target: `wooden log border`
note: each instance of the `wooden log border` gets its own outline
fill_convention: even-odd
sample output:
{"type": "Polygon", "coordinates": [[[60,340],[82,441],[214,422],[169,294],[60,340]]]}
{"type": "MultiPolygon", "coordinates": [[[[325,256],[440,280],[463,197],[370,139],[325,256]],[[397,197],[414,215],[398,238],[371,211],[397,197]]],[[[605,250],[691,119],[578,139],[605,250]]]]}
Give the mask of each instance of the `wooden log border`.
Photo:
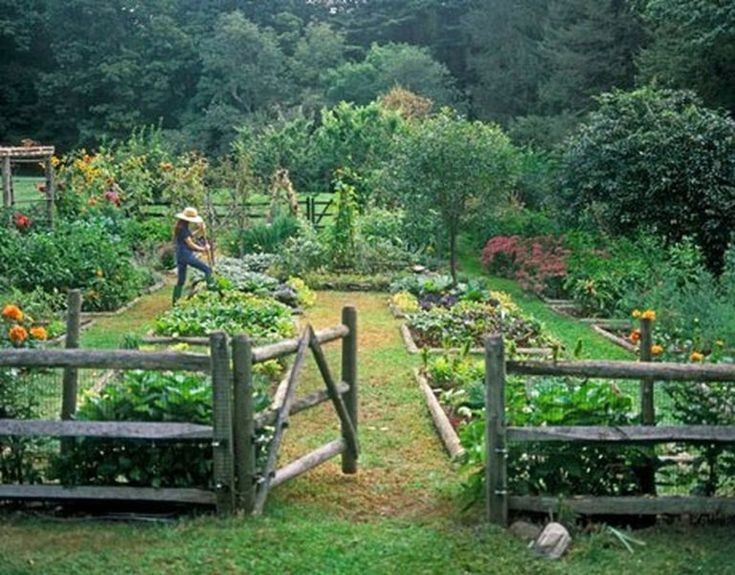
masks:
{"type": "Polygon", "coordinates": [[[429,384],[426,378],[422,375],[418,369],[414,369],[414,378],[422,391],[434,424],[438,432],[443,445],[452,459],[457,459],[463,456],[465,451],[461,444],[459,437],[429,384]]]}
{"type": "Polygon", "coordinates": [[[627,340],[607,330],[606,328],[599,324],[596,323],[591,325],[592,328],[595,332],[616,345],[632,353],[636,353],[637,349],[636,346],[627,340]]]}
{"type": "Polygon", "coordinates": [[[210,506],[215,504],[215,494],[211,491],[189,488],[151,488],[120,486],[89,486],[67,487],[56,485],[0,485],[0,500],[57,500],[78,501],[101,500],[128,501],[134,502],[143,501],[152,502],[197,504],[210,506]]]}

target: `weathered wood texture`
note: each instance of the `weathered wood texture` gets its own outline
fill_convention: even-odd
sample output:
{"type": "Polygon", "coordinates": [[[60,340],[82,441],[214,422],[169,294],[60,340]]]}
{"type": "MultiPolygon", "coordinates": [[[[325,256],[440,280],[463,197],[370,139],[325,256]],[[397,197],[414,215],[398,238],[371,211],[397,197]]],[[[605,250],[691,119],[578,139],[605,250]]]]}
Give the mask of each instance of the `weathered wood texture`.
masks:
{"type": "Polygon", "coordinates": [[[258,485],[253,512],[258,515],[263,511],[276,467],[279,448],[289,419],[290,411],[297,382],[304,364],[310,341],[308,330],[301,335],[283,404],[277,413],[275,424],[275,431],[270,444],[266,462],[264,466],[262,480],[258,485]]]}
{"type": "Polygon", "coordinates": [[[494,335],[486,338],[485,376],[486,458],[486,512],[488,521],[506,527],[508,518],[507,461],[505,410],[505,380],[506,376],[503,339],[501,335],[494,335]]]}
{"type": "Polygon", "coordinates": [[[113,369],[134,370],[132,369],[167,371],[196,371],[209,372],[211,365],[208,355],[167,351],[153,352],[129,350],[43,349],[1,349],[0,354],[0,367],[60,367],[113,369]]]}
{"type": "Polygon", "coordinates": [[[344,452],[348,449],[344,440],[340,438],[325,445],[292,462],[277,470],[271,482],[271,487],[275,487],[308,471],[318,466],[332,458],[344,452]]]}
{"type": "Polygon", "coordinates": [[[12,171],[10,157],[7,156],[3,158],[2,165],[2,180],[3,202],[3,208],[10,208],[12,205],[12,171]]]}
{"type": "Polygon", "coordinates": [[[649,377],[656,380],[677,381],[700,381],[735,382],[735,365],[718,364],[706,365],[695,365],[659,362],[653,363],[643,363],[628,361],[566,361],[554,362],[532,361],[508,361],[506,368],[508,373],[528,375],[570,376],[594,378],[639,379],[649,377]]]}
{"type": "MultiPolygon", "coordinates": [[[[75,349],[79,347],[80,335],[81,293],[78,289],[69,291],[67,299],[67,316],[65,342],[65,349],[75,349]]],[[[61,418],[64,419],[71,419],[76,412],[78,384],[78,369],[74,367],[66,367],[63,373],[63,384],[61,418]]]]}
{"type": "MultiPolygon", "coordinates": [[[[354,431],[356,440],[359,434],[358,384],[358,320],[356,307],[346,305],[342,310],[342,323],[347,332],[342,342],[341,357],[341,380],[350,387],[344,395],[344,403],[354,431]]],[[[346,474],[356,474],[358,468],[357,455],[348,450],[343,453],[342,460],[342,472],[346,474]]]]}
{"type": "Polygon", "coordinates": [[[426,400],[433,422],[448,453],[454,459],[462,456],[465,452],[461,445],[460,440],[450,421],[424,376],[418,370],[414,370],[415,378],[426,400]]]}
{"type": "MultiPolygon", "coordinates": [[[[253,363],[258,363],[292,354],[298,350],[301,338],[294,338],[288,340],[268,345],[257,347],[253,349],[253,363]]],[[[340,339],[346,336],[349,330],[344,326],[335,326],[315,333],[319,343],[323,344],[340,339]]]]}
{"type": "Polygon", "coordinates": [[[507,441],[530,442],[553,442],[557,441],[623,443],[660,443],[679,442],[735,443],[735,426],[686,425],[688,426],[632,426],[620,427],[598,426],[561,426],[527,427],[507,427],[507,441]]]}
{"type": "Polygon", "coordinates": [[[688,496],[684,497],[640,497],[628,496],[606,497],[571,497],[567,498],[528,496],[510,496],[509,505],[511,510],[544,513],[556,513],[561,508],[588,515],[653,515],[676,514],[711,515],[735,515],[735,498],[701,497],[688,496]]]}
{"type": "Polygon", "coordinates": [[[0,419],[0,436],[38,437],[42,436],[55,437],[84,437],[159,440],[199,440],[212,439],[212,426],[184,423],[137,422],[127,421],[89,421],[67,420],[63,421],[0,419]]]}
{"type": "Polygon", "coordinates": [[[602,326],[595,324],[590,327],[597,333],[603,337],[628,351],[632,352],[636,352],[636,347],[631,343],[627,340],[612,333],[608,331],[602,326]]]}
{"type": "MultiPolygon", "coordinates": [[[[329,392],[325,389],[314,392],[295,400],[292,405],[290,415],[294,415],[298,413],[330,400],[329,392]]],[[[274,424],[277,417],[277,410],[269,410],[259,413],[255,418],[255,428],[259,429],[265,426],[274,424]]],[[[337,385],[338,392],[343,395],[349,390],[349,386],[343,382],[337,385]]]]}
{"type": "Polygon", "coordinates": [[[252,378],[252,350],[250,342],[246,335],[239,335],[234,337],[232,341],[234,386],[234,413],[233,428],[235,471],[237,483],[237,507],[248,514],[252,513],[254,507],[256,487],[255,412],[252,378]]]}
{"type": "Polygon", "coordinates": [[[213,391],[213,471],[218,514],[229,515],[234,511],[234,497],[235,493],[234,466],[233,428],[232,417],[233,413],[232,382],[232,375],[230,367],[230,359],[227,338],[224,332],[218,332],[210,335],[211,370],[213,391]]]}
{"type": "Polygon", "coordinates": [[[5,158],[38,158],[40,159],[53,156],[55,152],[55,146],[8,146],[6,147],[0,147],[0,157],[5,158]]]}
{"type": "Polygon", "coordinates": [[[54,223],[55,193],[55,184],[54,171],[50,156],[44,162],[45,187],[44,191],[46,200],[46,209],[48,222],[51,227],[54,223]]]}
{"type": "Polygon", "coordinates": [[[359,445],[355,429],[342,397],[332,377],[327,361],[311,327],[306,328],[310,339],[310,344],[314,357],[323,380],[327,388],[327,390],[341,424],[342,436],[352,456],[357,459],[359,455],[359,445]]]}
{"type": "MultiPolygon", "coordinates": [[[[641,424],[654,427],[655,423],[654,388],[654,380],[650,378],[643,378],[640,383],[640,396],[641,424]]],[[[645,450],[646,462],[642,465],[640,483],[642,492],[648,495],[655,495],[657,491],[656,484],[656,456],[653,448],[645,450]]],[[[641,319],[640,324],[639,357],[641,362],[648,363],[652,362],[652,321],[648,319],[641,319]]]]}
{"type": "Polygon", "coordinates": [[[65,500],[74,501],[97,500],[106,500],[140,502],[160,502],[213,505],[215,501],[215,494],[205,490],[186,488],[147,488],[122,486],[102,487],[83,486],[75,487],[65,487],[57,485],[0,485],[0,500],[65,500]]]}

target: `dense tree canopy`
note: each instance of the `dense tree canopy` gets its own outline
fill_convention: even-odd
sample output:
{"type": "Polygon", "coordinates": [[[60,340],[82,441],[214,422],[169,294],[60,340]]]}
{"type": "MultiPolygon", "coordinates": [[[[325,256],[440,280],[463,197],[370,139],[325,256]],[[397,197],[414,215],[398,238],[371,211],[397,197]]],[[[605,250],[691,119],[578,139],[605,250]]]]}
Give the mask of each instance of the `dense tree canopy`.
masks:
{"type": "Polygon", "coordinates": [[[0,0],[0,109],[0,141],[11,142],[26,137],[52,142],[63,148],[97,143],[105,138],[126,136],[138,125],[160,124],[178,143],[216,153],[227,149],[237,126],[263,122],[298,110],[315,117],[321,107],[344,99],[363,105],[399,84],[442,105],[455,105],[470,116],[511,126],[523,140],[546,146],[558,143],[601,92],[615,88],[630,89],[643,82],[696,91],[707,105],[735,110],[735,34],[733,3],[710,0],[409,0],[153,0],[142,3],[131,0],[29,0],[22,3],[0,0]]]}
{"type": "Polygon", "coordinates": [[[569,143],[563,159],[563,172],[572,214],[589,218],[595,229],[623,233],[643,228],[674,243],[688,235],[697,239],[713,269],[719,269],[735,222],[735,120],[702,106],[700,100],[690,92],[662,91],[646,88],[627,93],[620,92],[606,95],[599,99],[599,109],[593,112],[569,143]]]}

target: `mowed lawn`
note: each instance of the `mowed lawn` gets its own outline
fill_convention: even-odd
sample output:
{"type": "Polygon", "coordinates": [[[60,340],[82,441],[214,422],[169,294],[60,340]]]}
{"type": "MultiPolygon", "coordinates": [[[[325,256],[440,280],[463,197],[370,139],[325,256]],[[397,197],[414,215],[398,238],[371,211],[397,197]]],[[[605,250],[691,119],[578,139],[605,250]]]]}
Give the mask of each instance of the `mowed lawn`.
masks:
{"type": "MultiPolygon", "coordinates": [[[[405,353],[398,332],[398,323],[387,311],[385,294],[359,294],[323,292],[304,320],[319,328],[337,324],[342,305],[356,305],[359,311],[360,434],[363,451],[357,476],[343,476],[335,460],[275,490],[262,517],[221,519],[211,516],[183,516],[165,523],[107,521],[89,517],[53,517],[5,512],[0,523],[0,574],[134,573],[207,574],[339,573],[372,574],[392,573],[613,574],[656,574],[735,573],[735,529],[734,525],[665,523],[633,534],[646,544],[631,554],[604,528],[576,534],[571,552],[558,563],[534,558],[523,543],[501,529],[483,524],[476,508],[463,512],[462,475],[450,464],[437,439],[421,395],[411,377],[411,369],[419,360],[405,353]]],[[[284,462],[338,436],[338,422],[330,406],[324,405],[294,417],[284,441],[284,462]]],[[[146,330],[154,314],[167,306],[169,289],[146,298],[128,314],[102,321],[84,335],[84,345],[116,346],[121,332],[146,330]]],[[[300,393],[320,385],[313,362],[309,363],[300,393]]],[[[339,366],[339,346],[330,345],[327,354],[335,372],[339,366]]]]}

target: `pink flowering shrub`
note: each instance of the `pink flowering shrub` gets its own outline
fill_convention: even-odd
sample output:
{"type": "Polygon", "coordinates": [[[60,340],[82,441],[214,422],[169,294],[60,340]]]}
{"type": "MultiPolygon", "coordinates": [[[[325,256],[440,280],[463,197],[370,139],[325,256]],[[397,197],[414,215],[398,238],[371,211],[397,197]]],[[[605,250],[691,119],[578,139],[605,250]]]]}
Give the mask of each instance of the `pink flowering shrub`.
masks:
{"type": "Polygon", "coordinates": [[[527,238],[519,236],[497,236],[490,239],[485,246],[482,253],[482,263],[489,272],[505,277],[516,279],[524,289],[552,297],[560,296],[563,292],[563,281],[567,273],[567,259],[570,252],[563,246],[563,239],[550,236],[540,236],[527,238]]]}

